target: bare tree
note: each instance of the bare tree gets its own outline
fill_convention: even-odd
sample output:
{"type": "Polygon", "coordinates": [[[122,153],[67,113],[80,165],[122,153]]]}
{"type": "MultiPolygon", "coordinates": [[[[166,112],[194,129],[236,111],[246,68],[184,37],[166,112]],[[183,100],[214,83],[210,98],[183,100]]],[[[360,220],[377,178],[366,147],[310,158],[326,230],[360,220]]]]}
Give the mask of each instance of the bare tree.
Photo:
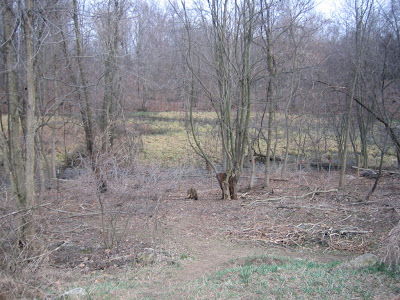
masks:
{"type": "Polygon", "coordinates": [[[354,62],[353,60],[354,68],[354,73],[353,77],[352,84],[349,89],[349,93],[348,104],[346,111],[346,115],[345,132],[344,137],[342,158],[341,169],[339,180],[339,188],[343,187],[345,180],[345,175],[347,162],[348,144],[350,128],[353,99],[355,96],[356,90],[359,80],[360,73],[360,69],[363,53],[363,43],[365,38],[368,22],[372,12],[373,6],[373,1],[365,0],[367,1],[361,0],[361,2],[357,0],[351,3],[354,5],[354,41],[355,45],[354,62]]]}
{"type": "Polygon", "coordinates": [[[101,147],[103,152],[107,152],[108,147],[112,147],[115,133],[114,127],[115,125],[115,108],[119,99],[119,85],[118,58],[120,54],[119,49],[121,45],[121,36],[120,29],[123,16],[127,6],[126,1],[111,0],[106,3],[104,11],[100,10],[100,23],[101,25],[99,35],[104,54],[104,93],[102,106],[100,126],[102,138],[101,147]]]}
{"type": "Polygon", "coordinates": [[[35,241],[36,230],[34,220],[34,213],[37,202],[34,180],[35,170],[35,140],[37,125],[35,118],[36,100],[35,72],[34,67],[34,45],[32,29],[34,26],[34,9],[32,0],[26,0],[23,7],[19,6],[15,8],[14,1],[7,1],[2,13],[4,29],[4,34],[6,38],[5,44],[7,79],[7,101],[9,105],[8,118],[8,131],[2,125],[2,134],[1,139],[7,168],[11,177],[13,188],[13,192],[20,209],[26,209],[27,213],[21,218],[19,245],[23,248],[27,247],[31,249],[36,248],[35,241]],[[16,81],[17,79],[16,67],[17,63],[17,56],[22,54],[15,52],[17,26],[21,20],[17,17],[22,15],[23,27],[23,36],[25,44],[25,61],[27,98],[24,104],[18,96],[16,81]],[[24,133],[22,141],[20,138],[21,130],[24,133]],[[22,112],[21,106],[26,106],[22,112]]]}
{"type": "Polygon", "coordinates": [[[80,78],[80,86],[83,92],[79,91],[79,94],[83,93],[83,100],[81,95],[78,96],[82,120],[85,133],[86,141],[86,145],[89,157],[93,157],[94,149],[95,127],[93,116],[91,100],[86,74],[83,63],[83,51],[81,30],[80,26],[79,17],[79,10],[77,0],[73,0],[73,10],[72,15],[74,26],[75,35],[76,43],[76,57],[78,65],[80,78]]]}
{"type": "MultiPolygon", "coordinates": [[[[8,111],[8,128],[7,133],[2,123],[2,143],[6,166],[10,175],[13,188],[13,193],[17,200],[18,205],[22,208],[27,207],[26,190],[24,183],[25,179],[24,172],[23,149],[20,139],[21,123],[20,124],[21,113],[20,108],[22,103],[18,96],[16,78],[17,77],[16,70],[17,53],[15,53],[13,43],[16,37],[16,26],[19,25],[19,21],[16,17],[13,7],[13,1],[7,1],[2,11],[3,24],[5,40],[4,48],[6,56],[5,67],[7,78],[7,85],[6,89],[7,93],[8,111]]],[[[21,239],[24,244],[29,237],[22,234],[21,239]]]]}
{"type": "MultiPolygon", "coordinates": [[[[270,162],[274,152],[272,147],[274,134],[273,130],[277,125],[275,121],[276,114],[279,108],[279,104],[286,98],[286,103],[284,107],[286,134],[286,150],[284,156],[284,163],[281,174],[284,175],[286,167],[290,142],[289,127],[289,109],[296,97],[298,86],[299,86],[298,77],[301,72],[300,61],[299,57],[302,49],[305,45],[305,41],[317,31],[318,25],[310,24],[306,24],[315,18],[310,14],[315,3],[311,0],[307,1],[289,1],[285,2],[272,0],[260,0],[261,17],[262,47],[264,54],[264,60],[266,65],[265,72],[265,77],[267,81],[265,85],[265,113],[268,112],[268,118],[265,138],[266,144],[264,187],[268,189],[270,182],[270,162]],[[289,74],[288,85],[283,84],[288,73],[289,74]]],[[[266,115],[263,115],[261,122],[263,122],[266,115]]],[[[262,130],[263,124],[260,125],[262,130]]]]}
{"type": "Polygon", "coordinates": [[[193,114],[195,102],[195,81],[199,84],[209,99],[218,117],[218,123],[222,144],[222,166],[223,172],[219,173],[217,177],[221,187],[223,199],[237,199],[237,192],[236,187],[243,165],[243,161],[248,145],[248,135],[252,98],[252,79],[251,48],[256,21],[255,0],[235,1],[233,5],[228,0],[222,1],[208,0],[205,7],[198,7],[198,11],[201,17],[200,28],[206,33],[212,52],[205,55],[196,51],[203,46],[194,40],[194,20],[190,19],[184,1],[182,5],[184,14],[182,18],[186,27],[188,42],[188,55],[187,59],[192,78],[189,100],[189,125],[195,151],[206,160],[217,174],[217,168],[204,149],[197,136],[193,114]],[[196,73],[196,60],[201,60],[203,64],[209,68],[213,81],[209,83],[202,74],[196,73]]]}
{"type": "Polygon", "coordinates": [[[265,163],[264,187],[268,189],[270,182],[270,160],[271,156],[272,134],[272,129],[275,116],[276,103],[275,90],[275,84],[277,72],[275,56],[273,49],[273,44],[274,40],[273,35],[273,15],[272,17],[274,6],[277,6],[277,1],[261,1],[262,27],[264,31],[264,47],[266,55],[268,78],[267,90],[266,95],[266,100],[268,104],[268,122],[266,142],[267,144],[265,163]]]}

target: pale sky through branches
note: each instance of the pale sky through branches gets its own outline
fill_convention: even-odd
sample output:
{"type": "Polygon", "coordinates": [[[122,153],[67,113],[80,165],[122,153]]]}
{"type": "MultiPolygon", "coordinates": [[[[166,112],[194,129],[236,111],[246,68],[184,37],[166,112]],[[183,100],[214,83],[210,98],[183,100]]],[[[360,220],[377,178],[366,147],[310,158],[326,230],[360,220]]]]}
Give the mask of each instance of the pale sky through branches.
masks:
{"type": "MultiPolygon", "coordinates": [[[[326,17],[329,17],[335,10],[339,9],[342,1],[340,0],[315,0],[317,12],[318,11],[324,13],[326,17]]],[[[164,5],[168,3],[168,0],[157,0],[164,5]]],[[[190,5],[193,3],[193,0],[186,0],[186,3],[190,5]]]]}
{"type": "Polygon", "coordinates": [[[319,11],[323,13],[328,17],[336,10],[340,8],[341,2],[340,0],[317,0],[316,2],[317,4],[316,9],[319,11]]]}

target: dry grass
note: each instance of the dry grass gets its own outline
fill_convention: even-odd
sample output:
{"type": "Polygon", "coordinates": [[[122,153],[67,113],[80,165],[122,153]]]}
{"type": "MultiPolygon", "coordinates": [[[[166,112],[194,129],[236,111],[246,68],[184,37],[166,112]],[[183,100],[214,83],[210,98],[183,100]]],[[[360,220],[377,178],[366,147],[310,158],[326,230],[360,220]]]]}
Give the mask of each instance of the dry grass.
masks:
{"type": "Polygon", "coordinates": [[[388,242],[386,248],[386,254],[383,261],[394,270],[398,270],[398,269],[400,265],[400,221],[390,232],[388,236],[388,242]]]}

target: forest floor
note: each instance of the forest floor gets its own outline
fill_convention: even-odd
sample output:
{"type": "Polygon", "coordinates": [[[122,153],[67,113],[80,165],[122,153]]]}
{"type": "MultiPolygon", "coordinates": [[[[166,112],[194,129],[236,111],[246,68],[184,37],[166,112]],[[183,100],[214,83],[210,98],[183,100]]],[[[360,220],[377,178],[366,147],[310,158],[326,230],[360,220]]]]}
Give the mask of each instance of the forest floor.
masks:
{"type": "MultiPolygon", "coordinates": [[[[324,280],[332,282],[332,267],[364,253],[372,253],[383,259],[388,235],[400,220],[400,179],[395,176],[384,176],[377,190],[366,203],[365,198],[373,183],[372,179],[348,175],[346,188],[337,191],[337,173],[319,172],[312,170],[302,172],[300,180],[297,171],[283,180],[273,175],[270,189],[262,189],[262,174],[258,174],[255,187],[251,192],[246,189],[248,178],[244,176],[239,187],[239,200],[220,200],[221,192],[216,182],[203,171],[188,172],[183,176],[175,176],[171,170],[160,168],[141,172],[143,178],[153,178],[154,182],[145,187],[128,179],[111,186],[107,192],[98,195],[84,185],[86,179],[64,180],[45,193],[39,215],[40,239],[47,246],[44,254],[14,270],[15,277],[8,277],[5,271],[0,280],[1,289],[12,298],[75,299],[285,299],[307,298],[392,299],[400,296],[400,284],[391,276],[350,273],[338,276],[353,276],[357,282],[345,282],[343,290],[333,287],[335,294],[328,290],[304,289],[312,276],[323,270],[325,275],[315,285],[324,285],[324,280]],[[193,186],[198,192],[199,200],[186,199],[186,191],[193,186]],[[265,266],[274,267],[280,278],[265,277],[265,266]],[[264,277],[257,279],[255,274],[261,274],[259,267],[263,266],[264,277]],[[298,260],[314,264],[298,266],[298,260]],[[274,279],[279,286],[270,291],[274,279]],[[261,287],[266,281],[269,286],[267,290],[261,287]],[[312,275],[304,275],[312,269],[312,275]]],[[[13,263],[7,265],[12,270],[13,263]]]]}

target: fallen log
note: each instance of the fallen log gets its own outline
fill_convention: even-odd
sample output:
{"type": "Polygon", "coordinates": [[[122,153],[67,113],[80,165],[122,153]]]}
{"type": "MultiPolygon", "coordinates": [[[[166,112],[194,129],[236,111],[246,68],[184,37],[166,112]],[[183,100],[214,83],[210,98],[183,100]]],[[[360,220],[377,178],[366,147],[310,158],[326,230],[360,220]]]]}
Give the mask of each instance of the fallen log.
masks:
{"type": "MultiPolygon", "coordinates": [[[[363,171],[369,171],[377,173],[379,173],[379,170],[377,169],[373,169],[363,168],[355,166],[352,166],[352,168],[357,169],[363,171]]],[[[400,172],[396,171],[385,170],[381,170],[382,173],[385,173],[395,175],[400,175],[400,172]]]]}

